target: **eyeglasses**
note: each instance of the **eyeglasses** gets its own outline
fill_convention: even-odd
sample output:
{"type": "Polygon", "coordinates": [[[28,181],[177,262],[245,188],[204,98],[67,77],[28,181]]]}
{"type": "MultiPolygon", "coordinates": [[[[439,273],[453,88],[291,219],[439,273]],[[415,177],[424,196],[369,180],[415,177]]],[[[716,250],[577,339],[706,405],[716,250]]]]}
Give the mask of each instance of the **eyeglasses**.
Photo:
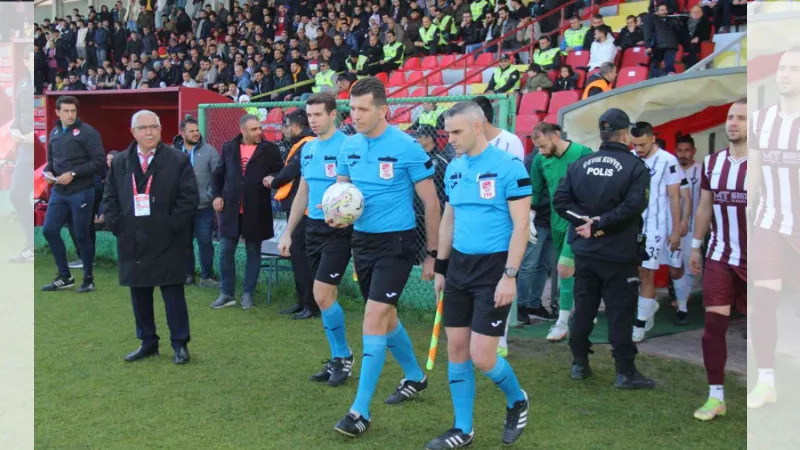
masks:
{"type": "Polygon", "coordinates": [[[160,129],[162,127],[159,125],[146,125],[144,126],[140,126],[134,127],[134,129],[140,132],[149,130],[152,131],[156,131],[160,129]]]}

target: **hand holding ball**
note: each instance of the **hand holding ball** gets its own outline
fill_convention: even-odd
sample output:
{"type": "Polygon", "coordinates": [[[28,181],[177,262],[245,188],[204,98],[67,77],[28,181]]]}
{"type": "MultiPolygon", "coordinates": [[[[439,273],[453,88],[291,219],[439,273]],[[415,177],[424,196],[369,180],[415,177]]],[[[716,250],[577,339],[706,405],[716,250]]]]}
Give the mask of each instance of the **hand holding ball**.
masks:
{"type": "Polygon", "coordinates": [[[322,199],[322,207],[326,222],[332,226],[340,228],[352,225],[362,214],[364,206],[364,199],[362,194],[358,188],[351,183],[342,182],[338,182],[329,187],[325,192],[322,199]]]}

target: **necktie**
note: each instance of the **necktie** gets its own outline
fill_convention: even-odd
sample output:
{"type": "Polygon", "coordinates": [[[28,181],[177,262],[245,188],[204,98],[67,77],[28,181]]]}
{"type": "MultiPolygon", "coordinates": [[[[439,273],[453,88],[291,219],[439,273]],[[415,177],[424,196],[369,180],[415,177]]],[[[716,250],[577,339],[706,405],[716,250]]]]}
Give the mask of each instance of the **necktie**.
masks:
{"type": "Polygon", "coordinates": [[[142,172],[145,173],[147,170],[149,163],[148,165],[149,154],[146,155],[142,154],[143,158],[141,165],[142,172]]]}

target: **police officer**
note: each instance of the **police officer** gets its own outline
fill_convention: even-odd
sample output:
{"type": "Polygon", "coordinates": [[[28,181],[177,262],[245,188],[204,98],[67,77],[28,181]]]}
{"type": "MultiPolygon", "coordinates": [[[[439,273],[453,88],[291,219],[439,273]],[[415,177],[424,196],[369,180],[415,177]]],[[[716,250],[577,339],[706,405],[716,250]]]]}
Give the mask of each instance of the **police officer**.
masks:
{"type": "Polygon", "coordinates": [[[637,372],[634,361],[637,350],[631,338],[633,322],[637,306],[639,281],[638,270],[643,254],[641,213],[646,209],[650,179],[648,168],[630,151],[630,118],[621,110],[612,107],[601,116],[599,122],[602,143],[598,152],[581,158],[571,165],[554,196],[553,205],[558,214],[576,226],[575,230],[570,230],[569,240],[575,255],[576,278],[574,291],[575,309],[570,345],[573,354],[572,379],[582,380],[592,375],[588,359],[591,345],[589,338],[601,300],[605,300],[609,339],[612,345],[617,374],[614,386],[621,389],[640,389],[653,388],[656,383],[637,372]]]}
{"type": "Polygon", "coordinates": [[[515,90],[519,89],[520,77],[520,73],[516,68],[511,65],[511,60],[508,54],[503,54],[499,60],[499,66],[494,69],[493,76],[488,85],[486,90],[487,94],[502,93],[512,92],[515,90]]]}

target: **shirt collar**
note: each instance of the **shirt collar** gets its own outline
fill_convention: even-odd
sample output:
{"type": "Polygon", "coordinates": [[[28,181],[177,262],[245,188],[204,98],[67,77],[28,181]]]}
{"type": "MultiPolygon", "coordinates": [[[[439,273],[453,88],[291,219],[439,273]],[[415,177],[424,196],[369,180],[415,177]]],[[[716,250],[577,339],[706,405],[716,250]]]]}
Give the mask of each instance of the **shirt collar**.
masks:
{"type": "Polygon", "coordinates": [[[144,153],[140,146],[137,145],[137,151],[140,155],[148,157],[154,156],[154,155],[157,150],[157,148],[153,149],[152,151],[148,153],[144,153]]]}

